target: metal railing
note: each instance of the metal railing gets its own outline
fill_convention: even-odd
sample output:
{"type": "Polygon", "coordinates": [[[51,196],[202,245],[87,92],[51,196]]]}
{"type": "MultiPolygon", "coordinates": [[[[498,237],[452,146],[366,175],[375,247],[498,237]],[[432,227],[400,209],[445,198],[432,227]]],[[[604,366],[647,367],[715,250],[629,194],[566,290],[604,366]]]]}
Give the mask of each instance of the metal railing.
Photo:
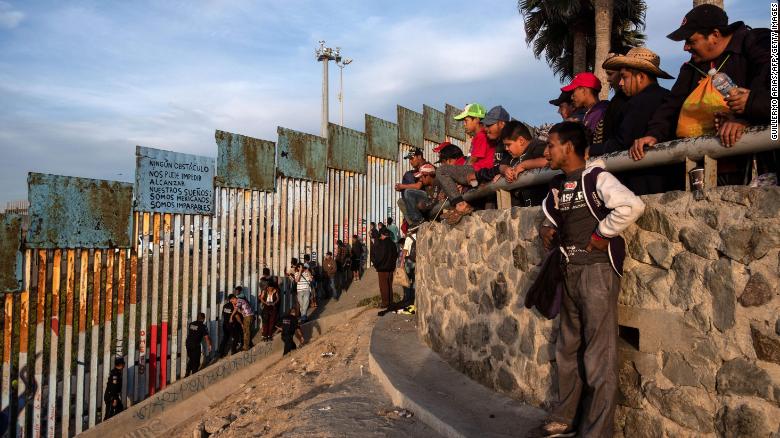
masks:
{"type": "MultiPolygon", "coordinates": [[[[724,147],[718,138],[713,136],[678,139],[658,144],[648,150],[643,160],[635,161],[628,155],[628,151],[616,152],[597,157],[605,162],[605,169],[611,172],[622,172],[678,163],[705,161],[705,174],[713,175],[716,171],[716,160],[733,156],[757,153],[780,148],[780,142],[771,140],[769,127],[764,126],[747,128],[743,136],[735,146],[728,148],[724,147]]],[[[487,184],[464,194],[463,199],[467,201],[478,199],[500,191],[511,191],[516,189],[548,183],[553,177],[562,172],[545,168],[525,172],[513,182],[509,183],[503,178],[496,182],[487,184]]]]}

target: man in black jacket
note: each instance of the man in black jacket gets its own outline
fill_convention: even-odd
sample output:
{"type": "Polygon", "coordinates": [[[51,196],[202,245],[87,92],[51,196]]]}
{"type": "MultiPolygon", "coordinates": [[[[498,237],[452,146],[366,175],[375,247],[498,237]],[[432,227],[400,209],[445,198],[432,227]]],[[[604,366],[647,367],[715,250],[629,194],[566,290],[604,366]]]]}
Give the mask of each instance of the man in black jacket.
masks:
{"type": "MultiPolygon", "coordinates": [[[[623,108],[624,114],[619,125],[611,136],[603,143],[591,146],[591,155],[595,155],[628,150],[636,139],[642,137],[653,114],[669,94],[669,90],[662,87],[657,82],[658,78],[672,79],[671,75],[660,69],[660,57],[649,49],[642,47],[631,49],[627,54],[613,57],[603,63],[603,68],[618,71],[620,76],[619,86],[629,99],[623,108]]],[[[676,179],[664,177],[672,170],[665,168],[652,168],[632,171],[624,177],[625,183],[635,194],[639,195],[663,192],[667,190],[678,189],[678,187],[667,186],[669,181],[676,179]]]]}
{"type": "Polygon", "coordinates": [[[632,157],[637,160],[644,158],[644,148],[675,138],[679,113],[684,102],[702,78],[700,71],[707,73],[713,68],[728,75],[739,88],[725,99],[731,112],[729,119],[720,125],[718,134],[724,146],[731,147],[738,141],[747,126],[766,124],[770,117],[769,69],[770,65],[770,30],[763,28],[753,29],[739,21],[728,25],[728,17],[722,9],[714,5],[704,4],[694,8],[686,14],[681,27],[666,37],[675,41],[685,41],[684,50],[691,53],[691,60],[683,65],[668,97],[655,113],[649,124],[645,136],[636,140],[631,150],[632,157]]]}
{"type": "Polygon", "coordinates": [[[188,325],[188,333],[185,341],[187,354],[187,366],[185,377],[197,372],[200,368],[201,362],[201,342],[205,339],[210,353],[212,347],[211,339],[208,335],[208,331],[204,323],[205,319],[205,313],[200,312],[197,319],[188,325]]]}
{"type": "Polygon", "coordinates": [[[115,357],[115,367],[110,371],[106,387],[104,394],[105,410],[103,414],[103,421],[121,412],[124,408],[121,397],[122,387],[122,377],[125,364],[123,357],[115,357]]]}
{"type": "Polygon", "coordinates": [[[234,335],[235,332],[234,323],[230,318],[234,311],[234,301],[236,301],[236,297],[234,294],[230,294],[223,305],[221,313],[222,323],[222,331],[219,348],[218,349],[220,358],[226,356],[231,346],[235,342],[234,335]]]}
{"type": "Polygon", "coordinates": [[[394,272],[398,255],[398,251],[396,246],[392,239],[392,232],[385,228],[380,231],[380,238],[376,241],[371,254],[373,264],[377,272],[381,297],[381,308],[389,308],[393,303],[392,285],[394,272]]]}

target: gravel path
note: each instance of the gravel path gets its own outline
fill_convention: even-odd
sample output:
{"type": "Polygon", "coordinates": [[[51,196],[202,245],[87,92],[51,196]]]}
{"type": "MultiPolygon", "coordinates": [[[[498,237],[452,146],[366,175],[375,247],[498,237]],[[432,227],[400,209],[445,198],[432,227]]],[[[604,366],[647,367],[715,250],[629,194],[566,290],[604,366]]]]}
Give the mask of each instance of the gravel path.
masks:
{"type": "Polygon", "coordinates": [[[220,403],[210,406],[208,411],[192,419],[189,425],[180,427],[169,435],[177,437],[294,437],[298,436],[335,437],[434,437],[438,435],[413,416],[405,417],[399,413],[372,375],[368,371],[368,350],[371,333],[376,317],[376,309],[368,309],[356,317],[337,326],[333,330],[290,354],[244,385],[237,387],[235,392],[220,403]]]}

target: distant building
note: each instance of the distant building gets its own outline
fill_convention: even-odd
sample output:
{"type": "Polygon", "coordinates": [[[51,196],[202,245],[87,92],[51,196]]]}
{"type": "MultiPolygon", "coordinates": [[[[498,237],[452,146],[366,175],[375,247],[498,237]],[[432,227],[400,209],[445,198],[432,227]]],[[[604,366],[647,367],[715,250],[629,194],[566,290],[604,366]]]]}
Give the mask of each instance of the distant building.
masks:
{"type": "Polygon", "coordinates": [[[7,202],[3,212],[6,213],[18,214],[23,216],[27,216],[29,211],[29,202],[26,200],[19,200],[7,202]]]}

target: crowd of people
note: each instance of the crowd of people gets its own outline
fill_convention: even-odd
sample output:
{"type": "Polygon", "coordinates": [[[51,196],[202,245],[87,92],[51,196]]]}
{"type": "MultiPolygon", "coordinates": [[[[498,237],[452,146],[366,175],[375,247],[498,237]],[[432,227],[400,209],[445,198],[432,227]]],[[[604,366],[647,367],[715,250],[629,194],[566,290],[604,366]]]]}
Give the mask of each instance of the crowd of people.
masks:
{"type": "MultiPolygon", "coordinates": [[[[683,49],[691,54],[691,59],[683,64],[671,90],[659,84],[658,79],[674,79],[662,68],[660,56],[647,47],[614,50],[602,64],[615,95],[607,101],[599,98],[603,85],[593,72],[578,72],[550,103],[557,107],[562,120],[581,123],[587,134],[587,158],[623,152],[635,160],[643,160],[648,150],[664,141],[715,134],[724,147],[735,147],[747,127],[768,124],[770,117],[769,99],[770,33],[769,29],[753,29],[742,22],[729,23],[725,11],[713,5],[702,5],[690,11],[679,29],[668,35],[671,40],[684,41],[683,49]]],[[[401,195],[399,204],[410,229],[414,230],[424,221],[436,218],[454,224],[475,209],[492,208],[496,200],[487,198],[466,203],[464,193],[502,178],[511,183],[526,171],[549,167],[549,157],[545,152],[550,124],[535,128],[512,118],[505,108],[499,105],[488,110],[479,103],[471,103],[457,116],[471,138],[468,154],[452,143],[444,142],[433,150],[439,155],[436,163],[426,163],[422,149],[412,149],[406,157],[414,170],[406,173],[396,189],[401,195]],[[444,200],[452,208],[440,209],[444,200]]],[[[747,153],[718,162],[719,184],[777,185],[777,151],[754,154],[747,153]]],[[[639,196],[685,188],[684,165],[673,164],[620,173],[617,178],[639,196]]],[[[540,205],[546,192],[545,187],[531,187],[512,191],[512,206],[540,205]]]]}
{"type": "MultiPolygon", "coordinates": [[[[254,309],[240,286],[225,301],[221,314],[222,336],[217,351],[220,357],[251,348],[256,310],[260,310],[262,339],[267,342],[280,332],[286,354],[304,342],[300,326],[325,299],[338,300],[352,282],[361,279],[370,252],[370,261],[377,273],[381,300],[380,316],[392,310],[414,311],[416,248],[416,231],[424,222],[441,220],[453,226],[476,209],[496,208],[495,197],[465,201],[464,194],[501,179],[511,183],[529,170],[547,168],[563,171],[548,186],[520,188],[511,192],[512,206],[544,205],[546,219],[539,232],[545,247],[550,249],[549,257],[563,257],[560,280],[564,286],[557,310],[544,315],[560,314],[561,330],[557,343],[559,401],[538,436],[611,436],[617,392],[617,299],[625,247],[620,234],[643,213],[644,204],[638,196],[683,188],[683,172],[675,165],[647,168],[615,175],[605,171],[601,155],[627,152],[633,160],[642,160],[659,143],[678,138],[716,135],[724,147],[736,147],[747,126],[769,124],[770,30],[750,28],[742,22],[729,23],[725,12],[714,5],[699,5],[687,13],[680,27],[667,37],[675,41],[684,41],[683,49],[691,54],[669,90],[657,81],[674,77],[661,68],[661,58],[649,48],[637,47],[613,51],[602,64],[615,95],[609,100],[599,99],[603,84],[592,72],[578,72],[550,103],[557,107],[561,122],[536,128],[513,118],[501,104],[488,109],[478,103],[470,103],[454,118],[462,123],[471,140],[468,152],[447,141],[434,148],[438,161],[427,163],[423,149],[412,148],[405,157],[411,166],[394,189],[399,193],[398,205],[404,219],[399,230],[392,217],[369,226],[370,251],[356,234],[348,243],[338,239],[332,252],[325,253],[321,266],[307,254],[302,261],[293,258],[283,277],[295,292],[291,309],[280,318],[281,288],[267,267],[260,281],[259,309],[254,309]],[[395,303],[393,284],[403,287],[404,297],[395,303]],[[582,399],[587,387],[593,396],[585,408],[582,399]]],[[[776,150],[718,162],[719,180],[726,184],[777,185],[776,150]]],[[[187,340],[187,376],[201,368],[202,340],[212,349],[203,313],[189,325],[187,340]]],[[[119,358],[106,389],[106,418],[121,410],[119,392],[123,363],[119,358]]]]}
{"type": "MultiPolygon", "coordinates": [[[[282,315],[282,287],[268,268],[264,268],[258,284],[257,309],[252,304],[252,300],[241,285],[226,297],[218,318],[221,326],[219,346],[213,346],[206,320],[206,314],[201,312],[188,326],[185,340],[186,352],[186,378],[214,360],[252,348],[256,325],[264,342],[270,342],[278,333],[283,344],[283,356],[306,342],[300,326],[306,322],[322,300],[331,299],[338,301],[342,293],[349,288],[351,282],[360,279],[364,271],[366,250],[358,235],[353,235],[351,243],[347,244],[340,240],[335,243],[335,255],[330,251],[326,253],[321,266],[307,253],[300,262],[297,258],[292,258],[289,268],[285,269],[283,280],[287,280],[286,289],[294,292],[289,310],[282,315]],[[261,319],[256,320],[258,312],[261,319]]],[[[117,357],[104,392],[105,407],[103,414],[104,421],[124,410],[121,395],[124,358],[117,357]]],[[[380,223],[382,230],[388,230],[394,227],[390,218],[387,227],[380,223]]]]}
{"type": "MultiPolygon", "coordinates": [[[[411,240],[422,222],[442,220],[453,226],[476,209],[495,208],[495,197],[464,197],[466,193],[503,178],[510,183],[529,170],[546,168],[563,171],[546,186],[513,190],[511,199],[514,206],[543,205],[546,219],[539,230],[543,245],[549,252],[536,283],[529,290],[526,306],[538,308],[545,317],[560,317],[560,332],[555,343],[559,399],[546,421],[534,433],[534,437],[612,436],[618,392],[617,347],[617,303],[626,246],[620,234],[641,216],[645,205],[639,196],[685,188],[684,164],[648,167],[612,175],[599,157],[620,152],[639,162],[659,144],[668,140],[715,135],[724,147],[737,147],[746,127],[770,124],[770,30],[754,29],[739,21],[731,24],[722,8],[706,4],[691,9],[669,39],[682,42],[691,59],[683,64],[670,90],[660,85],[658,79],[675,79],[663,69],[660,57],[648,47],[636,47],[613,51],[602,64],[615,95],[607,101],[599,98],[603,85],[593,72],[578,72],[550,103],[557,107],[562,122],[535,128],[513,118],[500,104],[488,110],[481,104],[471,102],[454,119],[461,121],[471,140],[468,153],[448,141],[437,145],[438,161],[428,164],[421,149],[413,149],[405,156],[412,168],[395,187],[400,194],[399,205],[405,219],[402,229],[411,240]]],[[[747,152],[718,161],[718,184],[748,184],[752,186],[777,186],[777,150],[755,154],[747,152]]],[[[380,249],[375,260],[385,306],[393,304],[384,299],[394,277],[387,270],[396,263],[380,249]]]]}

